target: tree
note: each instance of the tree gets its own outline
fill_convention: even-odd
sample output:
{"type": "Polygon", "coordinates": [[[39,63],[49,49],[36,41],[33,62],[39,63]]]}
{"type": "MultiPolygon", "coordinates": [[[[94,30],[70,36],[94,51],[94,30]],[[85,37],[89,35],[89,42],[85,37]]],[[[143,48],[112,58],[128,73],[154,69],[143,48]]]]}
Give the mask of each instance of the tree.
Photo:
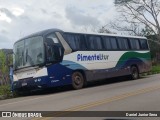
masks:
{"type": "Polygon", "coordinates": [[[12,60],[12,56],[11,55],[9,56],[6,55],[5,52],[4,53],[1,49],[0,51],[0,84],[5,85],[3,84],[8,84],[9,82],[9,64],[10,64],[12,60]]]}
{"type": "Polygon", "coordinates": [[[142,25],[148,29],[153,32],[156,37],[156,39],[159,43],[160,41],[160,24],[158,19],[160,11],[160,0],[115,0],[115,4],[117,8],[117,10],[121,17],[117,19],[122,23],[125,22],[136,27],[136,26],[141,24],[142,25]]]}
{"type": "MultiPolygon", "coordinates": [[[[154,34],[154,32],[146,26],[141,30],[141,33],[142,35],[147,37],[148,36],[153,36],[154,34]]],[[[150,39],[151,39],[151,38],[150,37],[150,39]]],[[[154,39],[155,39],[155,38],[154,37],[154,39]]]]}
{"type": "Polygon", "coordinates": [[[118,20],[114,20],[116,21],[113,21],[108,24],[108,27],[121,32],[121,34],[135,35],[138,36],[144,36],[143,31],[142,33],[142,29],[144,31],[145,30],[142,26],[141,27],[139,23],[132,22],[128,23],[127,22],[122,20],[123,21],[118,20]],[[122,23],[124,24],[121,24],[122,23]]]}

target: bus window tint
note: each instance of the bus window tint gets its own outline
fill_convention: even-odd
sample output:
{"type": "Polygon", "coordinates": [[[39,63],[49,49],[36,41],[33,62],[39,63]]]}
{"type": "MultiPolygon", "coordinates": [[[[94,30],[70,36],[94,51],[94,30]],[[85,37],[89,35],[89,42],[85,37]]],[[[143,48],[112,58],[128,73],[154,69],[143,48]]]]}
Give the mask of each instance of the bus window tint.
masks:
{"type": "Polygon", "coordinates": [[[110,38],[111,45],[113,50],[114,50],[118,49],[117,45],[116,38],[110,38]]]}
{"type": "Polygon", "coordinates": [[[74,50],[82,50],[86,49],[86,46],[83,35],[75,34],[73,34],[65,33],[64,36],[66,40],[70,47],[74,50]]]}
{"type": "Polygon", "coordinates": [[[103,37],[103,44],[105,49],[110,50],[111,49],[111,45],[110,38],[108,37],[103,37]]]}
{"type": "Polygon", "coordinates": [[[118,38],[118,44],[120,49],[122,50],[126,49],[125,50],[129,49],[129,47],[128,43],[127,38],[118,38]]]}
{"type": "Polygon", "coordinates": [[[130,39],[129,42],[130,40],[131,49],[135,50],[139,50],[140,49],[140,45],[138,39],[130,39]]]}
{"type": "Polygon", "coordinates": [[[87,42],[88,40],[89,49],[93,50],[96,49],[94,50],[98,49],[96,50],[102,50],[102,46],[101,37],[97,36],[88,36],[87,42]]]}
{"type": "Polygon", "coordinates": [[[147,50],[148,48],[147,40],[143,39],[140,40],[141,48],[142,49],[147,50]]]}

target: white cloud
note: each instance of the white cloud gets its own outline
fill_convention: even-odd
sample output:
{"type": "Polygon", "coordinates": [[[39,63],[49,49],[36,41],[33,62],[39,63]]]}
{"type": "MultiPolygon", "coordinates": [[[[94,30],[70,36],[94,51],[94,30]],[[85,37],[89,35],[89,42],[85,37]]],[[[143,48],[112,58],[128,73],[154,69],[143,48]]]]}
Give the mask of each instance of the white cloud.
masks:
{"type": "Polygon", "coordinates": [[[7,36],[1,35],[0,36],[0,48],[8,48],[5,46],[11,46],[14,45],[10,42],[9,38],[5,37],[7,36]]]}
{"type": "Polygon", "coordinates": [[[71,30],[71,31],[75,30],[79,31],[80,30],[85,26],[99,26],[103,25],[108,21],[112,19],[115,13],[114,9],[113,8],[113,0],[59,0],[26,0],[5,0],[5,2],[2,2],[2,0],[0,0],[0,11],[1,9],[0,16],[0,35],[6,36],[9,42],[3,42],[3,47],[2,44],[2,39],[0,39],[0,48],[12,48],[14,42],[22,37],[23,37],[34,32],[40,31],[44,29],[54,28],[58,28],[64,30],[71,30]]]}
{"type": "Polygon", "coordinates": [[[66,11],[66,16],[70,22],[71,23],[74,25],[85,26],[94,25],[92,26],[97,25],[99,24],[99,22],[98,18],[90,15],[86,15],[85,12],[82,11],[77,9],[78,8],[72,7],[68,7],[64,10],[66,11]]]}
{"type": "Polygon", "coordinates": [[[12,7],[12,12],[15,16],[19,16],[23,14],[24,12],[24,10],[18,7],[14,7],[13,9],[12,7]]]}
{"type": "Polygon", "coordinates": [[[0,11],[0,22],[2,20],[3,21],[7,21],[5,22],[11,23],[11,21],[12,21],[10,17],[9,17],[4,13],[0,11]]]}

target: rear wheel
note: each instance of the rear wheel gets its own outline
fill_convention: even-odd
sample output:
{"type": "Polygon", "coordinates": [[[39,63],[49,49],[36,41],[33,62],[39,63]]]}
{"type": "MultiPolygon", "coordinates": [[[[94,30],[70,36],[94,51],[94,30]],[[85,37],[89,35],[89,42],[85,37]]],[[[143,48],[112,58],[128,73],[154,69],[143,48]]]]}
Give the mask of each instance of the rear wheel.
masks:
{"type": "Polygon", "coordinates": [[[133,79],[134,80],[139,78],[139,72],[137,67],[136,66],[132,66],[131,69],[131,79],[133,79]]]}
{"type": "Polygon", "coordinates": [[[74,72],[72,75],[72,85],[74,89],[81,89],[84,85],[84,77],[81,72],[74,72]]]}

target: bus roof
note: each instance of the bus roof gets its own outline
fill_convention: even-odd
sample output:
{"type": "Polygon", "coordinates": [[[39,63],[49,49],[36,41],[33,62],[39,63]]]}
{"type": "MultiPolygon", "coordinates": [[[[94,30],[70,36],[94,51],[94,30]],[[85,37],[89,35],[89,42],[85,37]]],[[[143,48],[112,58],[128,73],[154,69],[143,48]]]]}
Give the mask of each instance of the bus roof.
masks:
{"type": "Polygon", "coordinates": [[[22,38],[15,42],[15,43],[24,39],[37,36],[44,36],[52,32],[59,32],[70,33],[81,34],[85,34],[98,35],[111,36],[118,37],[122,37],[135,38],[148,39],[146,37],[138,36],[129,36],[123,35],[113,34],[101,33],[87,32],[82,32],[68,31],[63,31],[59,29],[54,28],[52,29],[48,29],[38,32],[34,33],[22,38]]]}
{"type": "Polygon", "coordinates": [[[38,36],[44,36],[52,32],[64,32],[62,30],[58,29],[49,29],[41,31],[40,31],[29,35],[22,38],[15,42],[15,43],[22,40],[33,37],[38,36]]]}

